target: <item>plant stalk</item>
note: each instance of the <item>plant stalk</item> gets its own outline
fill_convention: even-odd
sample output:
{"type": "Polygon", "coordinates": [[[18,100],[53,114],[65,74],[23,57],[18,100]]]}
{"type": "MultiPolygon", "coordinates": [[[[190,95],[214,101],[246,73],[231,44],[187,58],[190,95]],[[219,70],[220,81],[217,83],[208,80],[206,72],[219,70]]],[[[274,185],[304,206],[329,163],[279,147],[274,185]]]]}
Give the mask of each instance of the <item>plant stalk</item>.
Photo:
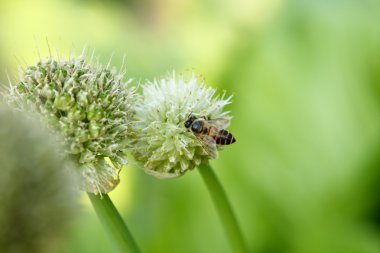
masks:
{"type": "Polygon", "coordinates": [[[231,206],[228,200],[224,190],[220,182],[213,171],[210,165],[208,164],[202,164],[199,166],[199,170],[206,185],[213,200],[215,206],[219,215],[232,248],[234,252],[246,253],[248,250],[241,231],[238,224],[237,220],[234,214],[231,206]]]}
{"type": "Polygon", "coordinates": [[[136,253],[140,252],[140,251],[128,228],[107,194],[100,195],[96,195],[92,193],[88,193],[88,195],[94,208],[96,213],[108,235],[111,239],[113,244],[118,251],[116,252],[124,252],[122,253],[130,252],[136,253]]]}

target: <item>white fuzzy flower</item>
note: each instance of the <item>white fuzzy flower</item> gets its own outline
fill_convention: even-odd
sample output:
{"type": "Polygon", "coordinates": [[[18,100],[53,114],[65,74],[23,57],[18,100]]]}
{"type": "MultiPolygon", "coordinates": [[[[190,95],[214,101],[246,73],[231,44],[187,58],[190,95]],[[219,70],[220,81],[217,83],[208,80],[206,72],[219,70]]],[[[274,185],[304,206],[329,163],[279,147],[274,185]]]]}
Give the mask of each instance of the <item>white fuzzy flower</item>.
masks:
{"type": "Polygon", "coordinates": [[[143,94],[134,106],[135,116],[135,120],[132,125],[133,141],[131,150],[136,160],[142,163],[146,172],[159,178],[167,178],[178,177],[202,163],[207,162],[211,157],[206,151],[200,140],[190,131],[186,128],[184,124],[190,115],[198,117],[205,117],[209,119],[224,118],[229,121],[228,112],[223,112],[224,106],[230,103],[231,97],[225,98],[225,93],[221,96],[215,96],[216,90],[210,87],[206,87],[203,80],[199,80],[194,74],[187,80],[182,76],[176,77],[174,73],[167,77],[142,86],[143,94]]]}

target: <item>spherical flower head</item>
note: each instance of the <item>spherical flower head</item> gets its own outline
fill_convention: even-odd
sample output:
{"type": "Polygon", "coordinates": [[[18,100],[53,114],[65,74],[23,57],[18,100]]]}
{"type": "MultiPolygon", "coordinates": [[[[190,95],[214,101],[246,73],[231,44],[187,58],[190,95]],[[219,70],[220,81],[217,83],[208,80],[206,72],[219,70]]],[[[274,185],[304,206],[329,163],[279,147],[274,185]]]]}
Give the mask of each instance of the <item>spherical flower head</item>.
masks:
{"type": "Polygon", "coordinates": [[[58,152],[60,148],[58,144],[46,136],[46,131],[43,126],[23,113],[11,111],[6,105],[0,103],[0,162],[1,166],[0,173],[0,246],[1,252],[6,253],[22,252],[37,253],[60,252],[67,226],[72,219],[76,206],[74,200],[72,181],[68,172],[66,163],[58,152]]]}
{"type": "Polygon", "coordinates": [[[56,60],[51,57],[39,62],[34,66],[28,67],[22,74],[20,82],[11,89],[11,98],[19,104],[25,102],[42,115],[51,129],[62,136],[66,145],[66,153],[78,163],[79,182],[82,189],[89,192],[100,193],[108,193],[119,183],[118,174],[122,166],[126,164],[125,156],[126,140],[129,124],[131,102],[134,97],[134,91],[127,87],[129,81],[124,81],[124,75],[100,66],[93,66],[87,65],[82,57],[76,58],[72,57],[68,60],[56,60]],[[110,165],[105,159],[107,156],[115,166],[110,165]]]}
{"type": "Polygon", "coordinates": [[[134,140],[131,144],[131,151],[137,161],[141,162],[146,172],[158,178],[171,178],[180,176],[199,165],[207,162],[210,158],[214,158],[207,152],[203,143],[184,125],[190,115],[198,117],[204,117],[209,119],[224,118],[229,121],[228,112],[223,112],[224,106],[230,103],[231,97],[225,98],[225,93],[221,96],[215,96],[216,90],[205,85],[204,81],[200,80],[193,74],[188,80],[183,76],[176,77],[174,73],[167,77],[142,86],[142,95],[138,100],[134,107],[135,115],[135,119],[132,125],[132,131],[135,135],[131,137],[134,140]]]}

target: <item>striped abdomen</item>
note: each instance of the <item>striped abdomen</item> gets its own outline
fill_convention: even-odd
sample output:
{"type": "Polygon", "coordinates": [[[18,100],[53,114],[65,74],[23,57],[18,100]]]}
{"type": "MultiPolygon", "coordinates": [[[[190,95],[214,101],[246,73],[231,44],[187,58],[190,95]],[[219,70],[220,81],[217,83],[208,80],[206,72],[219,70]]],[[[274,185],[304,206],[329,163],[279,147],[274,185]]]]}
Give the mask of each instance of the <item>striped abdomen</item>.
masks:
{"type": "Polygon", "coordinates": [[[214,139],[217,145],[229,145],[235,142],[236,140],[231,133],[224,129],[218,130],[216,128],[212,127],[209,130],[209,131],[208,135],[214,139]]]}

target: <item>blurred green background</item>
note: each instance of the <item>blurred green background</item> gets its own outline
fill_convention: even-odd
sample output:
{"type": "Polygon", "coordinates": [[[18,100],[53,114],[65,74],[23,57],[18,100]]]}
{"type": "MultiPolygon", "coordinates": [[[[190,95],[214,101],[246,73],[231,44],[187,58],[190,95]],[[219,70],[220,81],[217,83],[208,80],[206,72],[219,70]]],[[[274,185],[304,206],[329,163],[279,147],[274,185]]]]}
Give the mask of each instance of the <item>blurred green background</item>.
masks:
{"type": "MultiPolygon", "coordinates": [[[[53,55],[69,56],[72,51],[79,55],[85,45],[91,53],[93,48],[100,61],[106,64],[113,52],[112,66],[120,67],[125,54],[128,76],[140,82],[167,74],[171,70],[181,71],[192,70],[204,76],[208,84],[235,96],[230,108],[234,117],[230,130],[237,138],[237,143],[225,149],[212,164],[227,191],[252,252],[263,253],[287,252],[306,253],[313,252],[352,253],[380,252],[380,2],[376,0],[297,1],[293,0],[237,0],[233,1],[201,0],[189,1],[167,0],[94,1],[22,0],[0,1],[0,83],[7,83],[7,72],[12,79],[17,78],[17,67],[35,63],[39,53],[43,58],[49,55],[47,38],[53,55]]],[[[145,174],[133,164],[122,172],[120,186],[110,194],[144,252],[231,252],[214,207],[198,172],[191,172],[179,179],[160,181],[145,174]]],[[[69,234],[63,252],[67,253],[88,252],[109,252],[112,248],[86,197],[82,196],[81,212],[69,234]]]]}

